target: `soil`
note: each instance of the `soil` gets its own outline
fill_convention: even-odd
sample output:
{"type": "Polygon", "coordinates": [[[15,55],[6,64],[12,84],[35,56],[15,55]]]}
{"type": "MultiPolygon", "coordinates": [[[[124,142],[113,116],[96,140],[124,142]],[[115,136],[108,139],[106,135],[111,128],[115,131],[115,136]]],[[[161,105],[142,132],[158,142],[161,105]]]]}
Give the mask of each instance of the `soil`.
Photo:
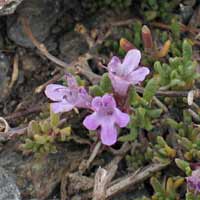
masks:
{"type": "MultiPolygon", "coordinates": [[[[83,1],[75,0],[25,0],[8,12],[10,13],[2,12],[0,19],[0,87],[1,91],[0,100],[0,115],[6,119],[12,130],[16,130],[11,139],[0,135],[0,200],[56,200],[65,197],[71,200],[88,199],[91,195],[94,182],[94,175],[99,166],[104,166],[112,160],[113,155],[110,151],[99,154],[91,166],[81,174],[80,166],[83,166],[94,148],[92,144],[93,141],[83,134],[85,130],[79,126],[77,121],[74,123],[72,115],[68,118],[75,124],[73,128],[78,135],[68,142],[57,144],[58,151],[54,154],[50,154],[41,158],[36,157],[32,154],[24,154],[21,150],[20,145],[26,136],[18,136],[31,120],[43,119],[47,115],[48,101],[43,92],[45,87],[49,80],[53,82],[63,82],[62,76],[66,71],[41,52],[30,39],[25,32],[21,18],[26,18],[35,38],[48,49],[48,52],[72,67],[79,57],[89,52],[100,56],[105,64],[113,53],[107,54],[107,47],[102,50],[101,46],[103,42],[93,48],[90,47],[91,43],[86,36],[84,30],[76,30],[77,25],[83,25],[93,38],[96,39],[96,34],[103,38],[108,28],[107,24],[113,21],[124,21],[131,18],[135,19],[137,16],[130,10],[123,11],[123,14],[109,8],[96,11],[96,13],[90,12],[85,8],[83,1]],[[101,48],[102,54],[96,53],[101,48]]],[[[134,191],[131,187],[129,191],[115,196],[111,199],[116,200],[136,199],[137,197],[148,196],[151,192],[148,183],[144,182],[134,191]]],[[[96,59],[89,59],[89,65],[92,73],[98,73],[100,76],[104,70],[98,66],[96,59]]],[[[110,37],[117,40],[121,38],[123,26],[118,28],[114,29],[110,37]]],[[[115,178],[125,175],[125,164],[121,163],[115,178]]],[[[87,85],[91,83],[90,77],[85,74],[79,75],[86,80],[87,85]]],[[[197,14],[192,19],[193,25],[197,14]]],[[[199,7],[194,10],[199,13],[199,7]]],[[[83,111],[82,116],[86,115],[83,111]]]]}

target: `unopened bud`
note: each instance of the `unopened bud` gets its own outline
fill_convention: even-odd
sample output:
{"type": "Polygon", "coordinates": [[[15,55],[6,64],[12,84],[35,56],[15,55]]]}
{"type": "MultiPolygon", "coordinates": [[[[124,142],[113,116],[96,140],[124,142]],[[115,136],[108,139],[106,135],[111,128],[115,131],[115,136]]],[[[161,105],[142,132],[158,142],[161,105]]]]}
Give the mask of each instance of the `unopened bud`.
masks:
{"type": "Polygon", "coordinates": [[[164,44],[161,50],[156,53],[156,57],[159,58],[165,57],[168,53],[171,45],[171,41],[169,40],[167,40],[164,44]]]}
{"type": "Polygon", "coordinates": [[[150,30],[145,24],[142,28],[142,38],[145,51],[146,50],[153,49],[154,46],[153,43],[152,35],[150,30]]]}
{"type": "Polygon", "coordinates": [[[120,41],[120,46],[123,50],[127,52],[132,49],[135,49],[134,45],[126,39],[125,38],[121,38],[120,41]]]}

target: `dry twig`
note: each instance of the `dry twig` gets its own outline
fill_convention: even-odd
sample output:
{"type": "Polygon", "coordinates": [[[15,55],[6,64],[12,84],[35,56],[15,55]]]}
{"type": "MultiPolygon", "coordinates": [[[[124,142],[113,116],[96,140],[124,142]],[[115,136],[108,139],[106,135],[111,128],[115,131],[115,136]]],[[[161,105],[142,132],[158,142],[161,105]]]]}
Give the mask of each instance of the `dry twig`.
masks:
{"type": "Polygon", "coordinates": [[[16,53],[14,57],[13,69],[11,81],[8,87],[9,87],[9,91],[11,89],[18,78],[19,72],[19,57],[16,53]]]}
{"type": "Polygon", "coordinates": [[[135,172],[136,173],[130,174],[131,175],[125,177],[116,183],[114,184],[111,183],[111,186],[107,189],[106,194],[106,199],[109,199],[117,194],[118,194],[126,190],[131,188],[137,184],[144,181],[145,179],[149,178],[152,174],[161,170],[165,168],[170,164],[168,163],[169,164],[154,163],[142,169],[135,172]]]}
{"type": "Polygon", "coordinates": [[[105,169],[100,167],[97,171],[95,177],[95,183],[93,193],[93,200],[105,200],[106,198],[106,190],[111,181],[115,175],[118,168],[118,166],[119,162],[123,159],[125,154],[130,150],[131,146],[127,141],[126,143],[124,143],[120,150],[120,154],[115,157],[105,168],[105,169]]]}
{"type": "Polygon", "coordinates": [[[61,73],[57,74],[54,76],[54,77],[43,84],[39,86],[35,89],[35,93],[40,93],[45,89],[47,85],[54,83],[59,80],[63,77],[63,74],[59,74],[61,73]]]}
{"type": "Polygon", "coordinates": [[[86,165],[87,169],[88,169],[90,165],[93,161],[97,155],[101,147],[101,142],[99,141],[96,145],[92,152],[92,153],[87,161],[86,165]]]}
{"type": "Polygon", "coordinates": [[[10,127],[8,123],[5,118],[1,117],[0,118],[0,134],[3,134],[9,131],[10,127]]]}
{"type": "Polygon", "coordinates": [[[63,68],[67,68],[70,66],[64,62],[56,57],[49,53],[47,49],[44,45],[45,44],[43,44],[39,42],[38,41],[34,36],[30,28],[28,21],[25,17],[22,17],[21,20],[23,25],[24,31],[27,35],[28,37],[31,41],[43,55],[53,62],[59,66],[63,68]]]}
{"type": "MultiPolygon", "coordinates": [[[[187,97],[189,91],[166,91],[168,90],[164,91],[159,90],[156,92],[156,96],[160,96],[173,97],[187,97]]],[[[144,88],[139,86],[135,86],[136,91],[139,93],[143,94],[144,92],[144,88]]]]}
{"type": "MultiPolygon", "coordinates": [[[[193,34],[194,35],[198,34],[200,30],[196,28],[192,27],[189,27],[183,24],[180,24],[181,28],[181,31],[184,32],[189,32],[193,34]]],[[[160,22],[152,22],[151,25],[156,27],[168,30],[172,30],[171,29],[170,25],[167,25],[160,22]]]]}
{"type": "Polygon", "coordinates": [[[5,117],[6,120],[13,120],[20,117],[23,117],[30,114],[40,112],[44,106],[45,105],[37,105],[34,107],[32,107],[26,110],[13,113],[12,114],[5,117]]]}

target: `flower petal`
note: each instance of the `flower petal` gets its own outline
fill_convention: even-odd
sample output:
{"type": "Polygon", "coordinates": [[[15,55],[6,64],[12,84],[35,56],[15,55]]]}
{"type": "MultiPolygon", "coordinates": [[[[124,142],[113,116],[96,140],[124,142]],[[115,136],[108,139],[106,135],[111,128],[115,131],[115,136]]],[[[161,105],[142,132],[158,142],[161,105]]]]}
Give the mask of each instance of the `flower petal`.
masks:
{"type": "Polygon", "coordinates": [[[129,86],[133,83],[126,81],[128,80],[125,80],[122,78],[112,74],[113,73],[109,73],[109,77],[112,83],[113,88],[116,93],[122,96],[126,96],[129,86]]]}
{"type": "Polygon", "coordinates": [[[121,65],[121,61],[120,60],[117,56],[113,56],[111,60],[108,64],[108,70],[112,72],[116,72],[119,66],[121,65]]]}
{"type": "Polygon", "coordinates": [[[62,101],[63,97],[66,93],[67,90],[68,92],[68,88],[64,86],[57,84],[50,84],[46,87],[45,91],[45,95],[49,98],[54,101],[62,101]]]}
{"type": "Polygon", "coordinates": [[[116,107],[116,103],[115,100],[112,95],[106,94],[102,97],[102,101],[104,108],[111,109],[112,109],[116,107]]]}
{"type": "Polygon", "coordinates": [[[100,137],[101,135],[101,140],[104,145],[106,145],[110,146],[116,143],[117,141],[117,131],[115,126],[113,122],[112,124],[112,121],[106,121],[102,124],[101,128],[100,137]]]}
{"type": "Polygon", "coordinates": [[[98,96],[94,98],[93,97],[92,104],[92,109],[96,111],[98,111],[102,106],[102,98],[98,96]]]}
{"type": "Polygon", "coordinates": [[[128,114],[121,111],[117,108],[115,108],[114,116],[115,120],[115,122],[118,126],[122,128],[122,127],[126,127],[130,120],[130,118],[128,114]]]}
{"type": "Polygon", "coordinates": [[[123,66],[124,74],[126,74],[126,75],[130,73],[132,71],[138,67],[141,57],[141,55],[140,51],[136,49],[131,49],[133,50],[129,50],[126,55],[124,59],[122,64],[123,66]]]}
{"type": "Polygon", "coordinates": [[[96,112],[94,112],[94,113],[88,116],[84,119],[83,124],[87,129],[92,130],[96,130],[100,125],[99,121],[100,121],[98,116],[96,112]]]}
{"type": "Polygon", "coordinates": [[[86,88],[80,87],[78,90],[78,96],[76,100],[76,103],[75,103],[77,107],[82,108],[91,108],[91,104],[92,98],[87,92],[85,89],[86,88]]]}
{"type": "Polygon", "coordinates": [[[150,70],[146,67],[141,67],[131,73],[127,78],[128,82],[129,81],[134,85],[139,83],[143,81],[145,78],[150,72],[150,70]]]}
{"type": "Polygon", "coordinates": [[[73,88],[79,87],[78,86],[77,82],[75,78],[75,77],[68,73],[69,74],[66,74],[67,81],[68,87],[73,88]]]}
{"type": "Polygon", "coordinates": [[[70,104],[66,102],[58,102],[54,103],[51,103],[50,106],[53,112],[56,113],[67,112],[73,109],[74,105],[70,104]]]}

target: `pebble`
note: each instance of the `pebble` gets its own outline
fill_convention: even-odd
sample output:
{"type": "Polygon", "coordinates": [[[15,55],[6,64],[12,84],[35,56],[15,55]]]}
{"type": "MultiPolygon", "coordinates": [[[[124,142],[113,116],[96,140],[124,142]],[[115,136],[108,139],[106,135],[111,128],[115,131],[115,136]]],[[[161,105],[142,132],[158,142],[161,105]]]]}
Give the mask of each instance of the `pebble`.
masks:
{"type": "Polygon", "coordinates": [[[0,200],[21,200],[20,193],[18,188],[15,183],[13,179],[4,169],[5,168],[0,167],[0,200]]]}

